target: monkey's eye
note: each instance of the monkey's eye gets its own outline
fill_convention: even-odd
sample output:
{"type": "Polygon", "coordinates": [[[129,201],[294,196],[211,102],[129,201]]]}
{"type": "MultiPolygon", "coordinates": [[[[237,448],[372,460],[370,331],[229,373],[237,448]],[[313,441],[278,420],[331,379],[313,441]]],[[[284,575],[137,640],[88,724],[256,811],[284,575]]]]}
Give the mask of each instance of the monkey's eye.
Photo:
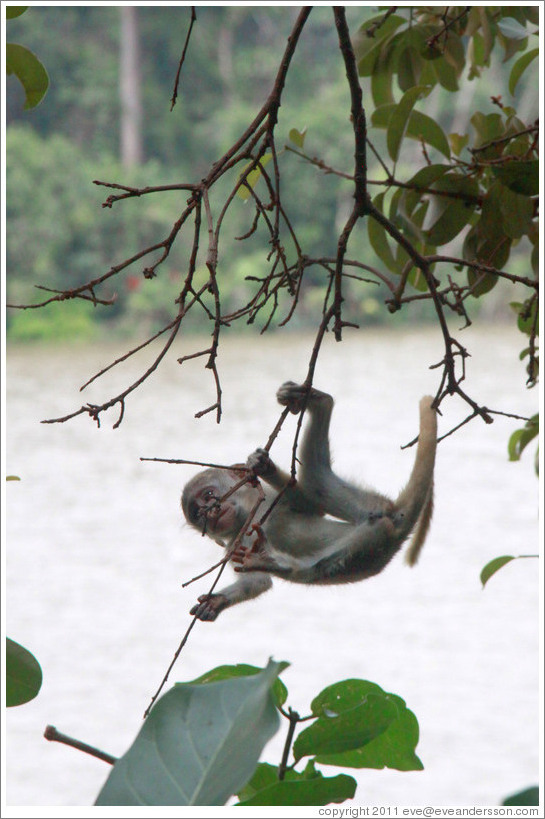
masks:
{"type": "Polygon", "coordinates": [[[205,489],[201,494],[202,499],[206,502],[213,501],[218,501],[219,499],[215,493],[212,489],[205,489]]]}

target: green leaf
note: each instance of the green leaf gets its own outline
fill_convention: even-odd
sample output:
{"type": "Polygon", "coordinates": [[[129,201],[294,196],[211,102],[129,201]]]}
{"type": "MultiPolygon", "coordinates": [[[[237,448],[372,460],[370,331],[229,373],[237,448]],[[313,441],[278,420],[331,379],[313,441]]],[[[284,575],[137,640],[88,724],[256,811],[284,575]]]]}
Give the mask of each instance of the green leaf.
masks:
{"type": "Polygon", "coordinates": [[[428,94],[430,90],[428,86],[415,86],[406,91],[401,100],[394,108],[389,120],[386,133],[388,151],[390,156],[394,162],[397,161],[401,144],[406,132],[410,115],[415,104],[419,98],[428,94]]]}
{"type": "MultiPolygon", "coordinates": [[[[491,141],[504,135],[504,128],[502,119],[499,114],[493,113],[486,115],[478,111],[469,119],[476,132],[477,136],[474,147],[479,148],[491,141]]],[[[494,151],[498,152],[498,148],[494,147],[494,151]]]]}
{"type": "MultiPolygon", "coordinates": [[[[361,747],[334,753],[320,753],[315,760],[323,764],[332,764],[344,767],[367,768],[381,768],[385,767],[401,770],[421,770],[423,766],[415,751],[419,736],[418,723],[415,716],[406,706],[405,702],[397,695],[387,694],[389,701],[397,709],[397,716],[383,732],[361,747]]],[[[350,706],[367,694],[386,694],[378,685],[362,680],[349,680],[326,689],[320,697],[326,697],[321,703],[323,709],[343,709],[343,713],[350,714],[350,706]],[[342,689],[342,685],[349,685],[349,693],[342,689]]],[[[319,703],[319,697],[313,704],[313,714],[319,703]]]]}
{"type": "Polygon", "coordinates": [[[405,92],[418,84],[420,78],[422,67],[422,58],[416,49],[411,47],[407,47],[402,52],[399,59],[398,68],[398,84],[401,90],[405,92]]]}
{"type": "MultiPolygon", "coordinates": [[[[509,257],[511,245],[511,240],[505,228],[502,210],[502,185],[494,181],[490,186],[482,204],[480,220],[473,225],[465,237],[463,247],[463,255],[465,259],[498,269],[504,266],[509,257]]],[[[473,290],[473,295],[480,296],[489,291],[496,285],[498,278],[495,273],[476,270],[469,270],[468,275],[468,281],[473,290]]],[[[513,228],[516,219],[513,219],[513,228]]]]}
{"type": "Polygon", "coordinates": [[[536,322],[536,313],[538,305],[536,300],[529,300],[523,303],[511,302],[510,305],[517,315],[517,325],[520,332],[530,335],[534,332],[536,327],[538,326],[536,322]]]}
{"type": "Polygon", "coordinates": [[[6,19],[15,19],[21,15],[27,10],[28,6],[6,6],[6,19]]]}
{"type": "Polygon", "coordinates": [[[8,43],[6,47],[6,70],[8,75],[15,74],[24,87],[26,98],[24,108],[29,109],[37,106],[46,93],[49,83],[48,75],[42,64],[30,50],[18,44],[8,43]]]}
{"type": "Polygon", "coordinates": [[[269,690],[280,669],[280,664],[270,661],[267,667],[259,674],[203,684],[179,684],[158,700],[131,747],[115,764],[96,801],[96,805],[203,805],[208,806],[223,805],[231,795],[239,790],[253,774],[263,747],[278,729],[279,718],[269,690]]]}
{"type": "Polygon", "coordinates": [[[535,48],[522,55],[514,64],[511,70],[509,81],[509,90],[512,95],[514,94],[517,85],[522,75],[526,69],[539,54],[539,49],[535,48]]]}
{"type": "Polygon", "coordinates": [[[247,169],[253,166],[254,162],[248,163],[239,175],[240,180],[243,176],[245,179],[245,183],[237,189],[237,195],[246,202],[250,198],[251,194],[247,186],[249,186],[253,191],[262,176],[262,170],[272,159],[272,152],[268,152],[261,157],[259,166],[253,168],[253,170],[246,174],[247,169]]]}
{"type": "MultiPolygon", "coordinates": [[[[435,148],[448,158],[450,158],[450,147],[446,135],[440,126],[432,119],[421,112],[414,110],[410,112],[405,135],[407,137],[413,139],[422,139],[428,144],[435,148]]],[[[392,115],[398,106],[394,104],[389,103],[380,106],[376,108],[372,115],[371,120],[373,126],[379,128],[387,128],[391,119],[392,115]]],[[[443,167],[434,165],[432,166],[425,166],[422,171],[429,167],[443,167]]],[[[448,166],[444,166],[444,173],[449,169],[448,166]]]]}
{"type": "Polygon", "coordinates": [[[6,481],[19,481],[22,479],[18,476],[14,475],[7,475],[6,477],[6,481]]]}
{"type": "Polygon", "coordinates": [[[391,62],[386,56],[379,54],[374,70],[371,75],[371,87],[372,99],[376,107],[388,103],[394,104],[394,98],[392,89],[393,69],[391,62]]]}
{"type": "Polygon", "coordinates": [[[303,772],[298,772],[294,770],[287,770],[283,781],[278,780],[278,770],[275,766],[264,764],[259,765],[251,780],[239,794],[240,801],[236,804],[242,806],[273,805],[291,806],[322,805],[341,802],[354,796],[357,784],[353,778],[344,774],[332,777],[325,777],[314,769],[312,765],[303,772]]]}
{"type": "Polygon", "coordinates": [[[518,21],[511,17],[506,17],[498,21],[497,25],[502,34],[509,39],[513,39],[518,40],[526,38],[528,36],[528,32],[525,27],[521,25],[518,21]]]}
{"type": "Polygon", "coordinates": [[[289,132],[289,138],[297,147],[302,149],[304,145],[305,137],[307,132],[306,128],[301,131],[295,128],[291,128],[289,132]]]}
{"type": "MultiPolygon", "coordinates": [[[[276,784],[279,781],[278,776],[278,767],[269,763],[259,763],[250,779],[242,788],[237,791],[237,795],[240,801],[244,801],[253,797],[259,791],[276,784]]],[[[303,774],[296,772],[295,770],[287,769],[286,774],[287,779],[303,777],[303,774]]]]}
{"type": "Polygon", "coordinates": [[[294,759],[298,760],[305,756],[335,754],[362,747],[386,730],[397,717],[397,708],[385,692],[380,693],[367,693],[358,704],[341,713],[330,712],[331,714],[322,716],[299,734],[293,746],[294,759]]]}
{"type": "Polygon", "coordinates": [[[448,91],[455,92],[459,90],[457,75],[457,70],[443,58],[429,62],[432,67],[433,67],[438,83],[448,91]]]}
{"type": "MultiPolygon", "coordinates": [[[[377,220],[370,216],[367,221],[367,225],[369,240],[372,248],[377,255],[390,271],[396,272],[397,267],[396,262],[389,243],[387,234],[383,226],[377,220]]],[[[374,198],[373,203],[377,209],[382,212],[385,193],[380,193],[374,198]]]]}
{"type": "Polygon", "coordinates": [[[492,168],[493,175],[512,191],[516,193],[528,196],[536,196],[539,192],[539,160],[529,160],[527,161],[514,161],[501,166],[497,166],[492,168]]]}
{"type": "Polygon", "coordinates": [[[513,556],[502,556],[494,559],[485,565],[481,572],[480,577],[483,588],[491,577],[505,565],[516,558],[513,556]]]}
{"type": "Polygon", "coordinates": [[[508,453],[510,461],[519,461],[522,453],[529,443],[536,438],[539,433],[539,415],[537,414],[528,420],[523,428],[517,430],[510,436],[508,444],[508,453]]]}
{"type": "Polygon", "coordinates": [[[450,145],[452,150],[456,156],[460,156],[462,151],[467,145],[469,141],[469,136],[466,134],[460,135],[452,132],[449,136],[450,145]]]}
{"type": "Polygon", "coordinates": [[[527,234],[534,216],[534,206],[532,201],[529,197],[515,192],[502,184],[499,186],[497,199],[499,204],[504,232],[511,239],[518,239],[527,234]]]}
{"type": "Polygon", "coordinates": [[[358,62],[358,73],[362,76],[368,76],[374,73],[375,65],[380,54],[390,38],[399,27],[407,23],[406,18],[394,14],[390,15],[380,26],[372,37],[367,35],[367,30],[384,19],[384,14],[373,17],[364,23],[357,32],[354,45],[355,54],[358,62]]]}
{"type": "Polygon", "coordinates": [[[411,138],[416,139],[422,139],[424,142],[440,151],[446,158],[450,158],[450,148],[448,140],[443,130],[437,122],[427,115],[419,111],[413,110],[409,118],[406,135],[411,138]]]}
{"type": "MultiPolygon", "coordinates": [[[[234,665],[223,665],[210,670],[194,680],[187,681],[192,684],[203,684],[227,679],[231,679],[243,676],[251,676],[262,672],[262,668],[247,664],[238,664],[234,665]]],[[[283,705],[287,699],[287,688],[279,678],[274,680],[272,688],[273,694],[277,705],[283,705]]],[[[289,666],[289,663],[282,661],[278,663],[278,675],[289,666]]]]}
{"type": "Polygon", "coordinates": [[[533,786],[522,791],[518,792],[507,798],[503,801],[502,805],[507,806],[539,806],[539,786],[533,786]]]}
{"type": "Polygon", "coordinates": [[[433,186],[435,190],[447,193],[457,194],[457,198],[446,196],[434,196],[434,215],[432,225],[425,231],[426,241],[433,246],[439,246],[447,243],[457,236],[467,225],[476,207],[479,190],[476,180],[453,172],[442,176],[433,186]]]}
{"type": "Polygon", "coordinates": [[[18,643],[6,637],[6,703],[7,707],[24,704],[37,696],[42,683],[42,671],[38,662],[30,652],[18,643]]]}

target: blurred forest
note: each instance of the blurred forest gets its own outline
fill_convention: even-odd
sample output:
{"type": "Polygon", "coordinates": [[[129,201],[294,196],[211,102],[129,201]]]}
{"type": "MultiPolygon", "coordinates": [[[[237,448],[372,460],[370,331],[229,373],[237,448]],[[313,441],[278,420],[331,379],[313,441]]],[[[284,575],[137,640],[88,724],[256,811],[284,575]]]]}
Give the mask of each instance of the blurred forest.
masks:
{"type": "MultiPolygon", "coordinates": [[[[298,7],[197,7],[197,20],[183,68],[177,105],[170,110],[175,77],[190,19],[190,7],[134,6],[129,20],[122,18],[128,7],[36,6],[9,24],[8,39],[28,46],[46,66],[51,82],[46,97],[36,109],[24,111],[24,94],[16,77],[7,77],[7,301],[15,304],[36,301],[35,285],[64,290],[78,285],[168,234],[188,193],[183,191],[129,200],[109,209],[101,207],[107,195],[93,180],[141,186],[199,180],[248,125],[268,93],[298,7]]],[[[277,133],[288,145],[290,129],[307,130],[305,152],[350,175],[353,165],[353,132],[347,118],[348,92],[330,7],[315,8],[296,54],[282,101],[277,133]]],[[[39,310],[9,311],[7,327],[10,339],[91,338],[105,332],[129,336],[136,325],[152,331],[167,321],[187,262],[190,238],[179,237],[161,274],[147,287],[138,268],[115,279],[115,305],[106,308],[77,299],[69,305],[53,304],[39,310]]],[[[283,200],[306,251],[316,256],[334,254],[339,230],[352,204],[352,182],[323,172],[286,149],[281,155],[283,200]]],[[[507,88],[510,66],[499,54],[491,69],[470,81],[465,73],[456,94],[438,86],[426,100],[425,111],[448,133],[466,129],[472,110],[495,111],[491,95],[513,99],[507,88]]],[[[227,311],[245,292],[245,277],[265,274],[268,248],[251,239],[241,244],[234,237],[247,232],[249,203],[240,200],[228,227],[232,234],[222,247],[222,298],[227,311]]],[[[346,292],[346,315],[357,315],[359,324],[390,320],[380,287],[362,285],[346,292]]],[[[301,328],[320,311],[325,285],[312,271],[291,328],[301,328]]],[[[507,302],[515,296],[511,284],[503,283],[474,308],[494,317],[508,312],[507,302]]],[[[516,90],[516,105],[520,118],[530,117],[537,106],[536,88],[529,73],[516,90]]],[[[351,239],[350,256],[381,267],[363,230],[351,239]]],[[[396,316],[396,321],[421,321],[434,315],[430,302],[417,302],[396,316]]],[[[397,167],[401,172],[422,158],[422,146],[415,140],[406,140],[397,167]]],[[[348,7],[347,16],[353,32],[377,10],[370,7],[348,7]]],[[[509,264],[513,273],[526,274],[529,247],[522,245],[509,264]]],[[[384,177],[379,165],[370,153],[369,178],[384,177]]],[[[373,128],[373,142],[379,150],[385,145],[384,132],[373,128]]],[[[368,77],[361,77],[365,105],[371,106],[368,77]]]]}

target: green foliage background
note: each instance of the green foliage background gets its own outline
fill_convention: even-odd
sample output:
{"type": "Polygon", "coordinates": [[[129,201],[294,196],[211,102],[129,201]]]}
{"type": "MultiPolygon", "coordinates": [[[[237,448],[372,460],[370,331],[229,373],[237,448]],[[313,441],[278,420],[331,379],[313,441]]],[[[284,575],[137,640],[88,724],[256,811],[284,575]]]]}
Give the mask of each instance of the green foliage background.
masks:
{"type": "MultiPolygon", "coordinates": [[[[278,60],[297,10],[291,7],[198,7],[197,24],[183,70],[180,96],[172,114],[169,110],[174,79],[189,20],[189,7],[138,7],[142,60],[145,162],[128,173],[118,159],[119,126],[118,63],[120,28],[119,9],[115,7],[34,7],[10,23],[9,36],[37,53],[51,76],[46,105],[24,112],[24,95],[15,77],[8,78],[7,118],[7,218],[8,302],[23,303],[36,300],[35,285],[64,289],[78,285],[168,234],[186,198],[173,193],[125,202],[101,211],[106,189],[92,185],[95,179],[139,186],[199,179],[244,129],[270,90],[278,60]]],[[[279,132],[288,140],[290,128],[307,129],[305,151],[350,174],[353,161],[352,131],[347,120],[347,88],[329,8],[316,8],[301,40],[280,110],[279,132]]],[[[153,331],[163,325],[176,297],[189,250],[180,237],[159,277],[144,283],[139,268],[115,281],[116,304],[107,308],[80,301],[37,311],[8,311],[8,335],[15,339],[89,337],[111,332],[129,334],[135,323],[153,331]]],[[[290,168],[282,178],[283,197],[305,250],[316,256],[334,254],[337,231],[351,203],[351,183],[320,171],[292,154],[283,155],[290,168]]],[[[493,94],[519,102],[527,91],[530,78],[509,94],[508,82],[511,65],[496,58],[492,70],[473,80],[453,105],[454,86],[435,89],[422,107],[447,131],[469,129],[462,105],[465,99],[488,115],[497,112],[489,98],[493,94]]],[[[230,217],[229,233],[222,245],[222,301],[227,312],[241,299],[247,275],[263,275],[267,269],[266,249],[259,234],[242,244],[232,239],[248,231],[250,205],[241,201],[230,217]]],[[[388,320],[381,287],[357,285],[346,288],[345,316],[369,323],[388,320]]],[[[298,310],[291,324],[296,328],[313,321],[325,287],[311,270],[298,310]]],[[[350,256],[383,267],[363,230],[351,238],[350,256]]],[[[422,158],[419,144],[405,139],[396,170],[400,177],[422,158]]],[[[392,89],[372,87],[363,76],[364,100],[371,121],[377,94],[388,103],[392,89]]],[[[395,320],[421,320],[433,314],[428,303],[415,302],[395,320]]],[[[363,7],[347,9],[354,31],[373,11],[363,7]]],[[[384,130],[372,129],[373,144],[387,157],[387,135],[384,130]]],[[[528,249],[523,247],[509,269],[525,274],[528,249]]],[[[380,167],[370,154],[370,178],[384,177],[380,167]]],[[[507,300],[496,298],[487,305],[492,312],[507,300]]],[[[397,81],[402,85],[410,80],[404,74],[397,81]]]]}

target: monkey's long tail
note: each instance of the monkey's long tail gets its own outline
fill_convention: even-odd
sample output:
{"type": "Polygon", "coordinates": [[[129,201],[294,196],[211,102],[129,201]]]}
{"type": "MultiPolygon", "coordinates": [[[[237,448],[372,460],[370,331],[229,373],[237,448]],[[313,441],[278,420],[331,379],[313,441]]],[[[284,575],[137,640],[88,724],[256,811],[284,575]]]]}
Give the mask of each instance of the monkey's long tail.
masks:
{"type": "Polygon", "coordinates": [[[425,395],[420,402],[420,432],[414,466],[408,483],[397,499],[396,506],[405,516],[406,536],[415,528],[411,545],[406,558],[409,565],[415,565],[428,531],[433,510],[433,474],[435,461],[437,430],[437,414],[432,408],[433,397],[425,395]]]}
{"type": "Polygon", "coordinates": [[[431,484],[428,499],[419,518],[415,529],[412,535],[410,545],[405,557],[406,563],[412,567],[417,563],[420,553],[426,539],[431,522],[434,504],[433,487],[433,483],[431,484]]]}

